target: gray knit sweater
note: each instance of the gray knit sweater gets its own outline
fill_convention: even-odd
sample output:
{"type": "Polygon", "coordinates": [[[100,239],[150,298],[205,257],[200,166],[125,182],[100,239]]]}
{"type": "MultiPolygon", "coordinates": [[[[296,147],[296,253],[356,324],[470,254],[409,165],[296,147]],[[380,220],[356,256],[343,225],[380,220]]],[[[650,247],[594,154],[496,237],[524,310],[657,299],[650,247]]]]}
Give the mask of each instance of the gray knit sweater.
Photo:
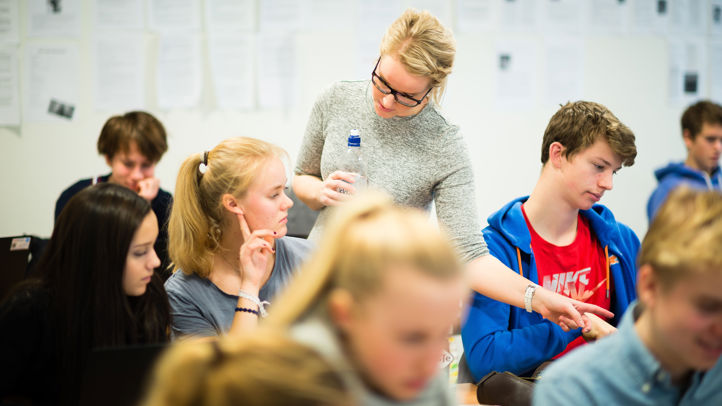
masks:
{"type": "MultiPolygon", "coordinates": [[[[457,126],[449,124],[432,101],[416,115],[408,117],[381,118],[374,111],[369,80],[336,83],[322,93],[313,107],[299,155],[295,173],[299,175],[311,175],[324,179],[338,168],[340,160],[346,151],[349,131],[355,128],[360,129],[362,153],[368,167],[367,173],[369,185],[384,190],[392,196],[397,204],[429,210],[434,200],[437,217],[446,228],[463,259],[469,261],[488,253],[481,231],[476,209],[473,173],[466,146],[457,126]]],[[[328,210],[322,209],[309,238],[317,238],[328,216],[328,210]]]]}

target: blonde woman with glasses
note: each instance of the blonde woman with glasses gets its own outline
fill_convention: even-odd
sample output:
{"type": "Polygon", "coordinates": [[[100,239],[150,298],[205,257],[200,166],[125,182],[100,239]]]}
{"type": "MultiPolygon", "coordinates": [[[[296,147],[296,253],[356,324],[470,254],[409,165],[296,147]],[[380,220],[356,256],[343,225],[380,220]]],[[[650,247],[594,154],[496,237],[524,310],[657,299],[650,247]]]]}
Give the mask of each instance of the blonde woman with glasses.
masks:
{"type": "Polygon", "coordinates": [[[452,70],[456,49],[453,34],[428,12],[408,9],[389,27],[381,43],[380,56],[370,74],[370,80],[334,83],[319,96],[312,111],[298,158],[293,185],[295,194],[312,209],[321,211],[309,238],[317,239],[329,215],[328,207],[338,206],[355,192],[353,174],[337,170],[346,149],[346,139],[351,129],[359,129],[368,169],[368,183],[391,194],[396,204],[428,210],[434,202],[437,217],[450,233],[450,237],[467,266],[473,288],[483,294],[512,305],[535,311],[566,329],[590,325],[581,315],[585,310],[610,318],[612,314],[600,308],[582,303],[542,289],[512,271],[490,255],[482,235],[476,207],[473,172],[467,148],[459,128],[446,119],[439,105],[448,77],[452,70]]]}

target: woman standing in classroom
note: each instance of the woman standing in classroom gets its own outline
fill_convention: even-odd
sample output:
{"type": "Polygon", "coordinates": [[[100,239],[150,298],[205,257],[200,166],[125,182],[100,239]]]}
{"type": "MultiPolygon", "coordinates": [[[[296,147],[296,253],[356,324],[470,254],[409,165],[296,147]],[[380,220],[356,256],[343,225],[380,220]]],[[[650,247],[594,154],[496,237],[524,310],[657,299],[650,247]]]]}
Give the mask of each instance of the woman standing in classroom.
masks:
{"type": "Polygon", "coordinates": [[[536,286],[512,271],[489,254],[481,232],[482,227],[477,216],[474,178],[467,147],[457,126],[448,122],[438,104],[453,66],[456,48],[452,33],[429,12],[408,9],[389,27],[381,42],[379,58],[371,71],[371,80],[338,82],[332,85],[319,96],[312,110],[298,158],[293,185],[295,194],[312,209],[321,211],[309,238],[318,238],[329,214],[325,208],[339,205],[355,192],[353,174],[338,170],[346,147],[346,139],[351,129],[359,129],[367,165],[368,183],[389,193],[397,204],[428,210],[434,202],[437,217],[450,234],[452,241],[466,263],[472,288],[487,296],[516,306],[534,310],[566,329],[589,324],[581,315],[584,311],[598,312],[606,317],[611,315],[602,309],[573,300],[536,286]]]}

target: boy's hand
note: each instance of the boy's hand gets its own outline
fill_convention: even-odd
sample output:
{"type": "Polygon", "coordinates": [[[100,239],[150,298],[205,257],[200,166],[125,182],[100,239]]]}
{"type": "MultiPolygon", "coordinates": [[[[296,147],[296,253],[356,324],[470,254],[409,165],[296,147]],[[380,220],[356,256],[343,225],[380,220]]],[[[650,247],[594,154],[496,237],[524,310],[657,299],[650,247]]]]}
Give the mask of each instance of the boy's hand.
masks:
{"type": "Polygon", "coordinates": [[[150,202],[157,196],[159,189],[159,179],[153,177],[141,180],[138,184],[138,194],[146,200],[150,202]]]}
{"type": "Polygon", "coordinates": [[[589,318],[591,329],[587,332],[583,332],[582,334],[585,340],[588,342],[594,341],[604,337],[617,331],[617,329],[596,315],[592,313],[585,313],[583,317],[589,318]]]}

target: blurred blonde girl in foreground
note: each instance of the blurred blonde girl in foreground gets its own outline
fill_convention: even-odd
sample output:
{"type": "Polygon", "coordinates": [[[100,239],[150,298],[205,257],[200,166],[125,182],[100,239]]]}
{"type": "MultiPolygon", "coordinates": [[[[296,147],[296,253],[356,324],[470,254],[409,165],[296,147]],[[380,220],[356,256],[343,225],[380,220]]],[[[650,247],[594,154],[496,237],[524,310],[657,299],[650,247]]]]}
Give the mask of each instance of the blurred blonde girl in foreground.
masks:
{"type": "Polygon", "coordinates": [[[150,391],[143,404],[147,406],[227,406],[235,405],[254,406],[349,406],[353,404],[341,378],[317,352],[282,335],[265,330],[240,338],[230,336],[211,341],[189,340],[176,343],[162,358],[157,367],[150,391]]]}
{"type": "Polygon", "coordinates": [[[273,327],[288,328],[294,338],[319,350],[342,374],[357,403],[363,405],[455,405],[448,389],[448,380],[440,371],[439,363],[452,324],[458,317],[466,290],[458,255],[451,246],[447,237],[420,210],[395,206],[389,198],[376,192],[369,192],[350,201],[339,210],[328,224],[318,251],[301,270],[266,321],[273,327]]]}

